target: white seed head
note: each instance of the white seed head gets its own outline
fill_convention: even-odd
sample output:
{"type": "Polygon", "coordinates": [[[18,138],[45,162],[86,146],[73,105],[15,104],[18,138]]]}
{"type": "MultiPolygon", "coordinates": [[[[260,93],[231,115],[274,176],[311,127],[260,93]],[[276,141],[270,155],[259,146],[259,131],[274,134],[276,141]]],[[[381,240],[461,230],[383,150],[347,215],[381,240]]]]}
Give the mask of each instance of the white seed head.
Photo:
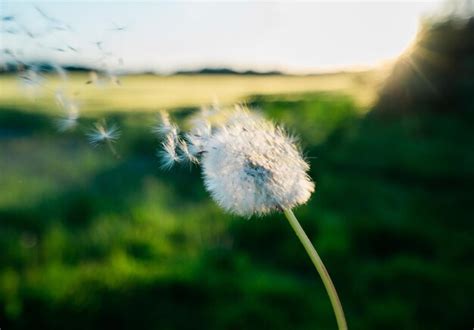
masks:
{"type": "Polygon", "coordinates": [[[308,200],[315,187],[307,173],[309,166],[303,158],[295,143],[295,139],[287,135],[285,131],[255,114],[240,108],[229,117],[226,123],[219,126],[207,140],[201,157],[202,171],[206,187],[216,202],[226,210],[239,215],[248,216],[255,214],[262,214],[275,210],[291,208],[304,203],[308,200]]]}

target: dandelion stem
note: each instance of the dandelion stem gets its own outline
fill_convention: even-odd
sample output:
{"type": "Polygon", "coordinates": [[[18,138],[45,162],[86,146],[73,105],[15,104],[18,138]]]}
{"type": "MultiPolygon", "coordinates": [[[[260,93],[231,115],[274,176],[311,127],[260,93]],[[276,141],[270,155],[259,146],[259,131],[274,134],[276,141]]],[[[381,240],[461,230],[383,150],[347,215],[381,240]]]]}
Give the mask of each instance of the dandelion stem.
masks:
{"type": "Polygon", "coordinates": [[[295,216],[291,209],[285,209],[284,213],[289,222],[305,249],[319,274],[328,293],[336,318],[339,330],[347,330],[347,325],[341,303],[337,294],[336,290],[327,270],[317,252],[295,216]]]}

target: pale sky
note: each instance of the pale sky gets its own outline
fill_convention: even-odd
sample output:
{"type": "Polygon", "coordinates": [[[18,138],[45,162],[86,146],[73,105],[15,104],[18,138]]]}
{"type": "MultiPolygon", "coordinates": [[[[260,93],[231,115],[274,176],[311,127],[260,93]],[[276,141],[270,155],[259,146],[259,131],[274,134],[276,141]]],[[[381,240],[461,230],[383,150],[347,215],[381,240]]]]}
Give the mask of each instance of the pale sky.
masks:
{"type": "MultiPolygon", "coordinates": [[[[202,67],[230,67],[238,69],[279,70],[294,72],[315,72],[354,67],[374,66],[397,57],[413,41],[422,16],[431,12],[440,5],[441,0],[425,1],[382,1],[360,2],[353,1],[283,2],[248,1],[244,2],[212,1],[201,2],[163,1],[134,2],[130,1],[55,1],[8,1],[0,0],[1,17],[14,16],[1,22],[0,44],[2,49],[9,49],[23,60],[40,59],[54,61],[61,64],[70,63],[97,65],[102,61],[112,68],[169,72],[178,69],[192,69],[202,67]],[[62,25],[53,21],[59,20],[70,25],[72,31],[47,31],[54,25],[62,25]],[[42,16],[36,6],[52,20],[42,16]],[[115,31],[125,26],[125,31],[115,31]],[[102,42],[99,46],[93,42],[102,42]]],[[[9,56],[2,53],[2,62],[9,56]]]]}

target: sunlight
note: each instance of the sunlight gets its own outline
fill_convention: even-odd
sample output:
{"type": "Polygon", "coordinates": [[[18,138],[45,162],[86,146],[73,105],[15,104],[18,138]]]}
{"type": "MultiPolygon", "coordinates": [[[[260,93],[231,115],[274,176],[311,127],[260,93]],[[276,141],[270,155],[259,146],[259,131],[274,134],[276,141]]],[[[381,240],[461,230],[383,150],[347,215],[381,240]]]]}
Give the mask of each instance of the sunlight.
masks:
{"type": "Polygon", "coordinates": [[[109,68],[138,71],[172,72],[178,70],[193,70],[204,67],[228,67],[240,70],[250,69],[263,71],[276,70],[299,73],[329,71],[349,68],[364,69],[395,59],[412,42],[419,27],[420,17],[434,11],[441,0],[427,2],[331,2],[299,3],[225,2],[197,3],[169,2],[113,3],[73,2],[43,3],[4,2],[3,11],[11,20],[2,20],[2,47],[5,51],[2,61],[9,60],[6,51],[26,62],[34,60],[48,60],[66,64],[86,65],[95,67],[105,65],[109,68]],[[75,14],[79,12],[87,12],[87,16],[75,14]]]}

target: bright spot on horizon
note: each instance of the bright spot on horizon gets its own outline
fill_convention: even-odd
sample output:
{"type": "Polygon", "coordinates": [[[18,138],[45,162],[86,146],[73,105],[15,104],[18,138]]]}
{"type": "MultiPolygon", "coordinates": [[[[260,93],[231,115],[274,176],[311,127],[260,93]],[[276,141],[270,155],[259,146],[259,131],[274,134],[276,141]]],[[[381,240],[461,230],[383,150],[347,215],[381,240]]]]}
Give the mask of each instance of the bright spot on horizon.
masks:
{"type": "Polygon", "coordinates": [[[0,62],[8,61],[3,50],[8,49],[15,52],[17,57],[29,61],[52,61],[56,63],[97,66],[105,60],[108,69],[142,70],[164,72],[211,67],[226,67],[242,70],[279,70],[287,72],[313,72],[352,68],[371,67],[396,58],[414,39],[422,16],[435,10],[440,4],[440,0],[425,2],[320,2],[306,3],[264,2],[128,2],[51,2],[37,1],[27,2],[1,1],[2,16],[13,15],[16,22],[1,21],[0,45],[3,51],[0,62]],[[48,17],[65,22],[71,27],[71,31],[48,31],[49,20],[41,15],[40,11],[46,13],[48,17]],[[20,33],[6,33],[7,29],[20,31],[20,33]]]}

